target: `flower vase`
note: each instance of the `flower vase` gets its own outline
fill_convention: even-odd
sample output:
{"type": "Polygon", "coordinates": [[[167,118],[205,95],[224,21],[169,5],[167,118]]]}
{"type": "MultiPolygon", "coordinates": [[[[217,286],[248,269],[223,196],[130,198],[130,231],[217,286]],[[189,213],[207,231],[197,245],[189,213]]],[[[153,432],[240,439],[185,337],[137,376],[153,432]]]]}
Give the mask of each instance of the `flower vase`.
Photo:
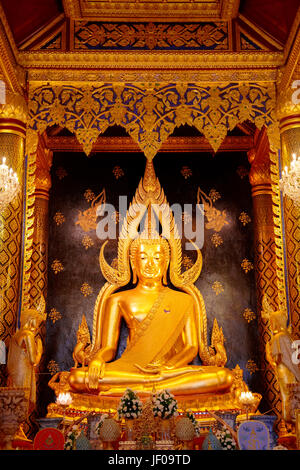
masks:
{"type": "Polygon", "coordinates": [[[168,418],[166,418],[161,420],[161,440],[166,441],[170,440],[171,437],[170,422],[168,418]]]}
{"type": "Polygon", "coordinates": [[[128,441],[133,441],[135,440],[134,431],[134,419],[127,419],[125,420],[126,426],[125,434],[127,442],[128,441]]]}

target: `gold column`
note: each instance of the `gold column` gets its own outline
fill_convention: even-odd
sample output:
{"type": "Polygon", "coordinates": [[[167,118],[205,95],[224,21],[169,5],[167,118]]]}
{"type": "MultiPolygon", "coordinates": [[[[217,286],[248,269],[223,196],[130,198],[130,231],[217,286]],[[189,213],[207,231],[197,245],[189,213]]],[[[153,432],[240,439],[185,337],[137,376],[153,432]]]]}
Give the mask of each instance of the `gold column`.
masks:
{"type": "MultiPolygon", "coordinates": [[[[35,190],[34,215],[34,226],[29,284],[29,291],[30,304],[38,307],[42,294],[46,301],[47,293],[48,245],[49,205],[49,192],[51,185],[51,181],[50,170],[52,162],[52,152],[47,149],[42,135],[39,138],[36,155],[35,190]]],[[[45,366],[45,357],[43,354],[36,372],[37,398],[36,409],[33,409],[24,426],[24,430],[29,439],[34,436],[38,428],[36,418],[41,415],[40,396],[43,385],[43,375],[38,375],[44,372],[45,366]]],[[[39,332],[43,345],[43,351],[45,351],[46,324],[43,323],[39,332]]]]}
{"type": "MultiPolygon", "coordinates": [[[[289,197],[284,196],[283,200],[285,229],[284,232],[287,262],[289,299],[289,312],[293,335],[295,339],[300,339],[300,210],[289,197]]],[[[278,115],[280,122],[281,144],[281,162],[282,168],[289,167],[292,158],[292,154],[300,155],[300,113],[299,92],[295,93],[295,90],[291,88],[280,96],[278,111],[278,115]]]]}
{"type": "Polygon", "coordinates": [[[265,349],[267,343],[270,339],[270,333],[267,321],[261,317],[262,303],[263,296],[266,294],[272,307],[277,311],[277,298],[278,294],[277,279],[276,251],[274,229],[272,201],[272,189],[271,184],[269,150],[270,151],[268,138],[265,131],[257,131],[254,139],[255,147],[249,151],[248,156],[251,167],[249,178],[252,188],[253,211],[254,225],[254,248],[257,307],[259,326],[259,331],[261,340],[260,347],[260,352],[262,371],[263,395],[267,403],[268,409],[272,409],[279,417],[281,413],[281,401],[279,387],[273,370],[266,358],[265,349]]]}
{"type": "Polygon", "coordinates": [[[33,237],[30,277],[30,287],[29,291],[30,297],[30,301],[32,305],[38,305],[42,294],[46,300],[47,290],[47,274],[48,252],[48,214],[49,192],[51,185],[50,169],[52,162],[52,152],[46,148],[43,137],[40,137],[37,149],[35,183],[35,204],[34,208],[35,214],[35,223],[33,237]]]}
{"type": "Polygon", "coordinates": [[[0,105],[0,161],[5,156],[7,164],[17,173],[20,185],[20,191],[16,198],[0,213],[0,339],[4,341],[7,347],[11,336],[16,331],[18,311],[21,269],[22,224],[23,212],[23,188],[24,166],[24,142],[26,131],[27,110],[25,101],[22,96],[6,91],[6,104],[0,105]]]}

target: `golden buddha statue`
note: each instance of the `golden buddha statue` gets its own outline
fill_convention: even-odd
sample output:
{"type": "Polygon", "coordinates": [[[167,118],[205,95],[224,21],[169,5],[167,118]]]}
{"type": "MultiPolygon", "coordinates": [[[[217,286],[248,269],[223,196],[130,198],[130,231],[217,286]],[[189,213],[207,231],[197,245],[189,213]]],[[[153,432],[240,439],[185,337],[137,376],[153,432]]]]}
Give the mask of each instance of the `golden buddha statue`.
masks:
{"type": "Polygon", "coordinates": [[[229,391],[233,380],[232,372],[224,367],[227,361],[223,333],[215,320],[212,335],[211,347],[207,347],[207,328],[205,306],[201,294],[194,284],[202,269],[202,258],[200,250],[195,246],[197,250],[197,260],[191,268],[181,274],[182,248],[174,218],[155,173],[152,162],[148,161],[146,167],[145,174],[139,185],[122,227],[118,244],[118,269],[114,268],[107,263],[104,257],[105,242],[100,251],[100,267],[107,281],[99,293],[95,306],[93,324],[93,341],[85,359],[88,367],[72,368],[69,377],[69,385],[74,392],[88,394],[96,394],[115,397],[122,395],[127,388],[133,389],[140,394],[150,394],[153,389],[169,389],[177,395],[206,394],[223,393],[229,391]],[[126,348],[121,357],[115,360],[118,344],[122,318],[126,322],[129,332],[126,348]],[[161,223],[162,236],[153,229],[152,217],[154,213],[161,223]],[[145,214],[147,215],[146,227],[141,235],[137,237],[137,230],[145,214]],[[190,365],[199,352],[203,365],[190,365]],[[123,289],[132,281],[135,285],[132,289],[123,289]],[[167,274],[173,288],[167,286],[167,274]]]}
{"type": "Polygon", "coordinates": [[[45,300],[42,295],[38,308],[34,308],[24,307],[21,316],[21,323],[20,327],[12,337],[9,344],[7,365],[8,375],[7,386],[20,387],[25,389],[25,395],[29,403],[29,413],[35,407],[36,399],[36,370],[39,364],[42,355],[43,349],[41,338],[38,334],[41,323],[46,319],[45,304],[45,300]]]}
{"type": "Polygon", "coordinates": [[[293,421],[291,401],[289,385],[300,383],[300,368],[298,364],[293,362],[293,339],[290,329],[287,325],[287,315],[284,308],[280,308],[274,311],[270,305],[267,296],[265,295],[262,302],[262,317],[268,321],[271,335],[270,339],[266,345],[266,358],[271,365],[275,373],[279,386],[282,403],[282,417],[287,422],[293,421]]]}

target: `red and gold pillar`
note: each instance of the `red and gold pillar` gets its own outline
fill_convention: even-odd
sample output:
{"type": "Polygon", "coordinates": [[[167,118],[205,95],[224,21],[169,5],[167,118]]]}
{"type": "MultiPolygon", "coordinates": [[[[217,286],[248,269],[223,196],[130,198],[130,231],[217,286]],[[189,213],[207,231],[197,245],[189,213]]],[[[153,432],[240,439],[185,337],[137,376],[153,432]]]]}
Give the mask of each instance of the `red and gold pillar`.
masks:
{"type": "MultiPolygon", "coordinates": [[[[300,209],[290,197],[284,195],[283,199],[284,215],[284,233],[286,252],[289,301],[289,314],[293,335],[295,339],[300,339],[300,209]]],[[[291,88],[280,95],[278,110],[278,116],[280,123],[281,145],[281,165],[283,169],[286,165],[289,168],[293,153],[300,156],[300,111],[299,92],[295,93],[295,89],[291,88]]]]}
{"type": "Polygon", "coordinates": [[[265,352],[266,346],[270,339],[270,333],[267,321],[261,317],[263,295],[267,295],[271,307],[277,310],[277,298],[278,294],[277,279],[276,248],[275,241],[273,211],[271,178],[270,174],[269,141],[266,133],[263,129],[261,132],[257,131],[255,137],[255,147],[249,151],[248,156],[251,167],[249,178],[252,188],[253,211],[254,225],[254,241],[255,271],[257,306],[259,329],[261,342],[260,343],[261,369],[263,389],[263,396],[266,402],[265,405],[268,409],[272,409],[279,417],[281,413],[281,401],[279,388],[274,371],[267,360],[265,352]]]}
{"type": "Polygon", "coordinates": [[[25,101],[22,96],[6,91],[6,104],[0,105],[0,160],[2,163],[2,157],[6,157],[6,162],[17,174],[20,186],[20,192],[14,199],[0,214],[0,339],[4,341],[7,346],[16,329],[17,323],[19,302],[21,267],[22,225],[23,213],[23,191],[24,169],[24,143],[26,132],[27,109],[25,101]]]}

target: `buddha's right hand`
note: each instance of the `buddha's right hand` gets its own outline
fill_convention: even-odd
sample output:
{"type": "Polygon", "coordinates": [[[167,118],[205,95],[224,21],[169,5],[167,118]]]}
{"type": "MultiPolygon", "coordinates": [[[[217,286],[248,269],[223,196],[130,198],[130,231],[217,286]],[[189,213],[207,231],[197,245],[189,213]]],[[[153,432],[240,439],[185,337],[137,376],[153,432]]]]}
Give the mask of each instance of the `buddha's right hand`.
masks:
{"type": "Polygon", "coordinates": [[[88,368],[88,385],[90,389],[98,389],[99,385],[99,379],[103,378],[105,370],[105,362],[96,359],[91,361],[88,368]]]}

